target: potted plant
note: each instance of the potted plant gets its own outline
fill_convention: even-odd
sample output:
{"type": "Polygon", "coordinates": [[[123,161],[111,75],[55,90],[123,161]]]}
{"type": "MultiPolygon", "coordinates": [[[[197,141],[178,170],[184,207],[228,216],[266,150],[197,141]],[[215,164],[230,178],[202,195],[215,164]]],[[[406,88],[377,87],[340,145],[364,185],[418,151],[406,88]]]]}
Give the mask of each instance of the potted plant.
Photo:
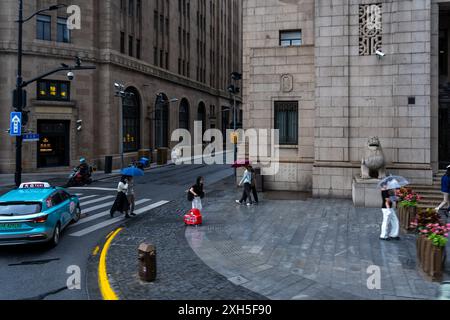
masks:
{"type": "Polygon", "coordinates": [[[417,254],[418,264],[421,270],[434,281],[439,281],[442,279],[446,256],[445,248],[448,241],[448,237],[450,229],[450,224],[445,225],[439,222],[439,215],[429,209],[428,210],[420,213],[415,221],[412,225],[412,227],[416,227],[418,233],[417,244],[417,254]]]}
{"type": "Polygon", "coordinates": [[[411,224],[414,220],[418,214],[417,209],[417,205],[421,198],[418,194],[411,189],[407,188],[402,188],[397,191],[396,195],[399,200],[398,214],[401,228],[407,231],[411,231],[411,224]]]}

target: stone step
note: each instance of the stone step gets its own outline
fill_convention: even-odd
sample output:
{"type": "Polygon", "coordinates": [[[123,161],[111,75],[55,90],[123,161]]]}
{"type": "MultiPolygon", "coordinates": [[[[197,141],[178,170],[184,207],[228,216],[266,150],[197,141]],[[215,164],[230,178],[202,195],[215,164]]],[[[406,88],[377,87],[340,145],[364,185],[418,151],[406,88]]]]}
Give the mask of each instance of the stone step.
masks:
{"type": "Polygon", "coordinates": [[[441,188],[440,185],[411,185],[410,187],[415,191],[420,189],[423,190],[439,190],[439,192],[441,188]]]}

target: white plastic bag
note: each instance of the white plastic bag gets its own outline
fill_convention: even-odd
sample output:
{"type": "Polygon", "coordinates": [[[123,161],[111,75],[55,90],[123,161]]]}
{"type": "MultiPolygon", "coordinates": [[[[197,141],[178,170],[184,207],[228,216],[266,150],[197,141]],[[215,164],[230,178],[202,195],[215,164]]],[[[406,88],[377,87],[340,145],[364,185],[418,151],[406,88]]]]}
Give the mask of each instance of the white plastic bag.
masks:
{"type": "Polygon", "coordinates": [[[192,207],[193,209],[197,209],[201,211],[202,211],[203,207],[202,206],[202,202],[200,197],[195,197],[193,201],[192,202],[192,207]]]}

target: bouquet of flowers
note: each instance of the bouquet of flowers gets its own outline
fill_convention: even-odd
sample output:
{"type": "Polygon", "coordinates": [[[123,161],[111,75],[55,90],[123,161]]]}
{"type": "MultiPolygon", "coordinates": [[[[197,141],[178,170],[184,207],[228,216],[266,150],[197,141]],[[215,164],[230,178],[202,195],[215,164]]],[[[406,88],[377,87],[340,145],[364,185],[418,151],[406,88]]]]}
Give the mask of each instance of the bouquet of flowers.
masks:
{"type": "Polygon", "coordinates": [[[434,223],[436,224],[429,224],[425,226],[421,227],[419,227],[419,234],[424,235],[428,237],[428,239],[432,241],[434,246],[441,248],[445,247],[448,241],[448,239],[450,228],[450,224],[445,225],[438,223],[434,223]]]}
{"type": "Polygon", "coordinates": [[[415,229],[419,231],[420,229],[425,227],[431,224],[439,224],[440,222],[440,217],[438,213],[431,209],[426,209],[428,210],[419,210],[419,211],[416,218],[414,222],[411,223],[411,228],[415,229]]]}
{"type": "Polygon", "coordinates": [[[421,196],[409,188],[402,188],[398,190],[397,189],[396,195],[399,200],[399,202],[400,206],[405,207],[417,207],[417,203],[422,199],[421,196]]]}

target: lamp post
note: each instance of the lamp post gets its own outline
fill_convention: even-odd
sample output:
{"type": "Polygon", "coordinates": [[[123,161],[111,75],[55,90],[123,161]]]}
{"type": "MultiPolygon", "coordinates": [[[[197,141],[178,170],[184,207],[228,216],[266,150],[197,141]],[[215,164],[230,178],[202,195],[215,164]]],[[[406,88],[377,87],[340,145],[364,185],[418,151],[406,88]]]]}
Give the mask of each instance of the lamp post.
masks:
{"type": "Polygon", "coordinates": [[[119,115],[119,152],[121,156],[121,167],[124,168],[124,150],[123,143],[124,145],[123,138],[124,140],[123,133],[123,107],[125,99],[128,98],[132,97],[135,95],[133,93],[125,91],[125,85],[119,82],[119,83],[115,82],[117,83],[114,83],[115,89],[116,89],[115,96],[120,98],[119,115]]]}
{"type": "MultiPolygon", "coordinates": [[[[240,93],[240,89],[237,85],[238,81],[242,80],[242,74],[238,72],[233,72],[231,75],[232,83],[228,88],[228,90],[233,97],[233,129],[235,134],[236,134],[237,128],[237,104],[236,95],[240,93]]],[[[234,145],[234,158],[235,164],[237,161],[237,152],[238,150],[237,141],[233,141],[234,145]]],[[[237,177],[237,169],[235,169],[235,177],[237,177]]]]}
{"type": "MultiPolygon", "coordinates": [[[[18,23],[18,47],[17,56],[18,60],[16,81],[16,88],[13,93],[13,107],[17,113],[18,112],[24,115],[24,120],[20,125],[26,125],[27,121],[27,113],[24,114],[24,109],[26,106],[26,92],[24,88],[30,84],[55,73],[62,71],[85,70],[97,68],[94,66],[81,66],[81,61],[77,56],[76,61],[76,65],[71,67],[62,64],[62,66],[28,81],[23,81],[22,69],[23,47],[23,24],[30,20],[37,15],[43,12],[54,11],[67,6],[63,4],[53,5],[47,8],[38,11],[34,13],[26,19],[23,18],[23,0],[19,0],[19,5],[18,20],[14,22],[18,23]]],[[[16,186],[19,187],[22,179],[22,156],[23,136],[16,136],[16,158],[15,181],[16,186]]]]}

